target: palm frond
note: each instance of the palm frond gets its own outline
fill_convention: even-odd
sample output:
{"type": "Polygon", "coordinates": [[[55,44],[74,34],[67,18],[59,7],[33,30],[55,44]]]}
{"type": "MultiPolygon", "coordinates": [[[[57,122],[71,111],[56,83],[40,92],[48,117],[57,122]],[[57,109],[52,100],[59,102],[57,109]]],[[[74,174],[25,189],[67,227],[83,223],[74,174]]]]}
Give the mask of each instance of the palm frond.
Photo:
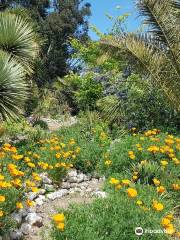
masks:
{"type": "Polygon", "coordinates": [[[147,72],[153,82],[155,87],[159,87],[163,89],[170,101],[175,105],[176,109],[179,109],[180,103],[179,97],[180,91],[180,85],[179,76],[177,72],[172,63],[163,51],[159,48],[144,40],[144,38],[140,35],[130,34],[126,34],[128,35],[117,38],[110,37],[102,39],[101,43],[108,45],[112,49],[116,48],[117,50],[120,49],[122,53],[126,53],[127,56],[134,59],[134,64],[139,67],[137,68],[143,72],[147,72]]]}
{"type": "Polygon", "coordinates": [[[8,54],[15,59],[18,63],[22,64],[27,72],[31,72],[32,68],[32,62],[34,58],[35,58],[38,51],[38,46],[35,41],[36,37],[33,28],[28,20],[19,16],[5,12],[1,12],[3,13],[0,13],[0,49],[8,54]]]}
{"type": "Polygon", "coordinates": [[[24,79],[25,75],[25,72],[23,67],[15,60],[8,55],[1,51],[0,52],[0,113],[3,117],[3,118],[8,120],[12,119],[16,119],[18,115],[22,113],[22,108],[25,100],[26,100],[28,93],[28,88],[27,84],[24,79]]]}
{"type": "Polygon", "coordinates": [[[180,28],[179,7],[179,5],[177,1],[171,0],[163,1],[165,0],[140,0],[137,2],[137,6],[141,16],[144,18],[144,23],[149,26],[148,31],[148,32],[152,33],[155,40],[161,42],[161,44],[165,45],[169,50],[168,52],[170,57],[174,62],[177,72],[180,73],[180,67],[179,69],[180,59],[180,34],[178,29],[180,28]]]}

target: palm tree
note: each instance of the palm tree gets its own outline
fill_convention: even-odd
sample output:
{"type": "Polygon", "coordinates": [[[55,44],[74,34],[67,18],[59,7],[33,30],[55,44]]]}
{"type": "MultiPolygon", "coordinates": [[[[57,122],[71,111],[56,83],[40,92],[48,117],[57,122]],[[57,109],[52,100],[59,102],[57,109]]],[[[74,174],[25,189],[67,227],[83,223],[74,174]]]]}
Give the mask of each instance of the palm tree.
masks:
{"type": "Polygon", "coordinates": [[[4,119],[10,119],[15,118],[22,112],[22,108],[25,101],[28,95],[28,85],[25,79],[27,75],[32,73],[33,60],[37,53],[38,49],[35,39],[36,39],[36,35],[30,22],[24,18],[7,12],[2,12],[0,15],[0,113],[4,119]]]}
{"type": "Polygon", "coordinates": [[[155,87],[160,88],[164,91],[167,97],[177,111],[180,111],[180,39],[180,0],[138,0],[136,4],[140,14],[143,18],[147,28],[146,32],[140,34],[138,33],[122,33],[115,36],[111,35],[104,37],[101,41],[102,45],[108,46],[108,50],[110,54],[114,54],[114,51],[118,52],[131,60],[131,65],[134,65],[137,70],[148,75],[155,87]]]}

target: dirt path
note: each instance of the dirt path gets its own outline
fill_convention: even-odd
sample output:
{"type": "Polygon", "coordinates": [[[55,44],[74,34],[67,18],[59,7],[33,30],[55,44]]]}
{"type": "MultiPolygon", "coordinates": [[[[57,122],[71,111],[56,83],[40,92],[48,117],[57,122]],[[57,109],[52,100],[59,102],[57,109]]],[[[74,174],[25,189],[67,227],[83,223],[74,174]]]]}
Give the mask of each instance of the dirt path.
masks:
{"type": "MultiPolygon", "coordinates": [[[[92,202],[95,198],[94,196],[90,195],[81,196],[81,193],[76,193],[67,195],[59,199],[52,200],[43,204],[42,206],[37,208],[37,214],[42,217],[43,221],[43,226],[39,228],[34,226],[32,229],[31,233],[24,238],[24,240],[50,240],[50,238],[49,234],[52,226],[51,223],[52,219],[52,215],[56,214],[60,208],[65,209],[67,209],[70,205],[75,204],[88,204],[92,202]]],[[[91,186],[93,190],[100,189],[101,189],[103,185],[103,182],[100,182],[91,186]]]]}

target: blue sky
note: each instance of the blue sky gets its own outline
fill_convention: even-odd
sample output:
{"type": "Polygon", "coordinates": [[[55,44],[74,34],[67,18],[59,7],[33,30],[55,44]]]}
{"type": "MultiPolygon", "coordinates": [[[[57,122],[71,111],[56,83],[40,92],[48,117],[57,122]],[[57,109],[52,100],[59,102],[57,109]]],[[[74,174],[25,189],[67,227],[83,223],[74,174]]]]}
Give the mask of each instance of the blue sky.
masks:
{"type": "MultiPolygon", "coordinates": [[[[107,17],[105,14],[108,14],[112,16],[116,17],[123,14],[124,13],[129,13],[132,15],[128,17],[127,27],[128,25],[128,30],[131,31],[136,30],[140,24],[140,20],[141,19],[137,18],[137,13],[135,5],[133,0],[87,0],[87,2],[91,3],[92,7],[92,15],[90,18],[90,24],[95,25],[102,33],[108,32],[108,29],[111,29],[112,23],[107,17]]],[[[98,39],[97,38],[96,34],[91,30],[89,32],[90,37],[94,40],[98,39]]]]}

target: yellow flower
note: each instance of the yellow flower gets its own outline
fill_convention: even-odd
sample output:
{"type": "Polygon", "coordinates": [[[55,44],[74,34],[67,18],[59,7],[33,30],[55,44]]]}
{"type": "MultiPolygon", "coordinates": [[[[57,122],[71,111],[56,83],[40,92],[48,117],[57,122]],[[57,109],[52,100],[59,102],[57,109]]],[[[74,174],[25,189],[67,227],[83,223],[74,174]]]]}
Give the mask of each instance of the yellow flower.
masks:
{"type": "Polygon", "coordinates": [[[166,167],[168,164],[168,162],[164,160],[162,160],[161,163],[162,166],[166,167]]]}
{"type": "Polygon", "coordinates": [[[158,211],[162,211],[164,208],[163,204],[154,200],[153,201],[153,202],[152,206],[154,210],[158,211]]]}
{"type": "Polygon", "coordinates": [[[174,140],[167,138],[169,139],[165,139],[165,143],[168,145],[170,145],[174,144],[174,140]]]}
{"type": "Polygon", "coordinates": [[[59,214],[57,214],[53,216],[53,220],[57,223],[64,222],[65,218],[65,217],[63,213],[59,214]]]}
{"type": "Polygon", "coordinates": [[[39,192],[39,189],[37,187],[33,187],[31,188],[32,192],[36,192],[35,193],[39,192]]]}
{"type": "Polygon", "coordinates": [[[177,191],[179,191],[180,189],[180,185],[178,184],[172,184],[172,188],[177,191]]]}
{"type": "Polygon", "coordinates": [[[157,186],[157,191],[158,193],[162,193],[166,191],[166,190],[163,186],[159,186],[158,188],[157,186]]]}
{"type": "Polygon", "coordinates": [[[119,184],[119,180],[114,178],[111,178],[109,182],[110,184],[114,185],[119,184]]]}
{"type": "Polygon", "coordinates": [[[26,204],[28,207],[32,207],[34,204],[34,202],[28,199],[26,200],[26,204]]]}
{"type": "Polygon", "coordinates": [[[1,209],[0,211],[0,216],[1,218],[4,214],[4,213],[1,209]]]}
{"type": "Polygon", "coordinates": [[[117,184],[116,186],[115,184],[115,190],[118,190],[122,188],[122,185],[121,184],[117,184]]]}
{"type": "Polygon", "coordinates": [[[56,153],[56,155],[55,155],[57,159],[61,158],[61,154],[60,153],[56,153]]]}
{"type": "Polygon", "coordinates": [[[59,223],[56,225],[57,229],[59,229],[60,231],[64,231],[65,224],[63,223],[59,223]]]}
{"type": "Polygon", "coordinates": [[[28,162],[27,165],[32,168],[35,168],[35,164],[31,162],[28,162]]]}
{"type": "Polygon", "coordinates": [[[28,157],[25,157],[24,160],[26,163],[30,162],[32,160],[28,157]]]}
{"type": "Polygon", "coordinates": [[[134,181],[138,179],[138,176],[135,175],[132,177],[134,181]]]}
{"type": "Polygon", "coordinates": [[[23,157],[23,155],[21,155],[13,154],[12,157],[14,160],[18,160],[17,161],[22,159],[23,157]]]}
{"type": "Polygon", "coordinates": [[[0,202],[4,202],[6,199],[4,195],[0,195],[0,202]]]}
{"type": "Polygon", "coordinates": [[[112,161],[110,160],[106,160],[105,163],[106,166],[108,166],[112,164],[112,161]]]}
{"type": "Polygon", "coordinates": [[[5,179],[4,178],[4,177],[1,173],[0,175],[0,181],[5,179]]]}
{"type": "Polygon", "coordinates": [[[153,153],[154,154],[158,152],[160,150],[159,147],[158,147],[154,145],[151,146],[147,149],[148,151],[153,153]]]}
{"type": "Polygon", "coordinates": [[[21,202],[17,202],[16,204],[16,208],[19,209],[23,209],[23,204],[21,202]]]}
{"type": "Polygon", "coordinates": [[[127,191],[129,197],[133,198],[137,196],[137,190],[133,188],[128,188],[127,191]]]}
{"type": "Polygon", "coordinates": [[[171,235],[175,233],[175,229],[173,225],[174,224],[170,224],[166,226],[165,229],[167,234],[171,235]]]}
{"type": "Polygon", "coordinates": [[[173,220],[174,218],[172,214],[169,214],[164,217],[170,219],[168,220],[173,220]]]}
{"type": "Polygon", "coordinates": [[[162,227],[163,225],[164,227],[169,225],[170,224],[170,220],[169,219],[165,217],[165,218],[162,219],[161,223],[162,227]]]}
{"type": "Polygon", "coordinates": [[[159,180],[155,178],[153,178],[153,182],[155,185],[156,186],[160,185],[160,180],[159,180]]]}
{"type": "Polygon", "coordinates": [[[141,200],[137,200],[136,204],[140,206],[144,204],[143,203],[141,200]]]}
{"type": "Polygon", "coordinates": [[[125,180],[122,180],[122,184],[125,186],[128,186],[131,182],[131,181],[127,179],[123,179],[125,180]]]}

